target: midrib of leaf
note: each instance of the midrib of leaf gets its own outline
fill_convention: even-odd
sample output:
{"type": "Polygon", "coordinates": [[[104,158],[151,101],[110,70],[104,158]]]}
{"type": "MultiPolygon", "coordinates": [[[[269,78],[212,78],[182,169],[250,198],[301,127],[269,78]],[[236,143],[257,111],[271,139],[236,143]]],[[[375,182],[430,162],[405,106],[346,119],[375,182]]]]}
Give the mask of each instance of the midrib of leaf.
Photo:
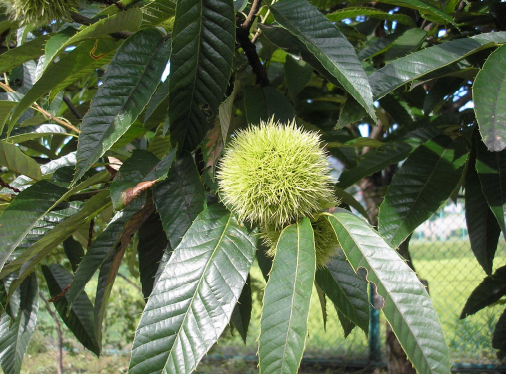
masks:
{"type": "MultiPolygon", "coordinates": [[[[163,38],[161,42],[159,45],[154,51],[151,55],[146,64],[145,63],[146,68],[139,76],[139,78],[137,82],[133,87],[129,94],[128,93],[127,98],[120,108],[118,112],[114,117],[112,123],[116,123],[116,121],[118,117],[126,105],[130,100],[133,94],[136,90],[141,84],[142,79],[146,74],[148,70],[148,68],[151,62],[155,57],[159,49],[164,45],[165,41],[163,38]]],[[[105,137],[107,133],[107,131],[103,131],[100,138],[100,143],[103,143],[105,137]]],[[[123,64],[121,65],[129,65],[127,64],[121,63],[123,64]]],[[[116,86],[114,87],[118,87],[120,86],[116,86]]]]}
{"type": "MultiPolygon", "coordinates": [[[[198,72],[198,68],[200,61],[200,54],[202,34],[202,30],[203,20],[202,22],[203,14],[203,9],[204,5],[203,0],[200,0],[200,4],[199,31],[196,37],[199,39],[197,45],[196,61],[194,79],[192,86],[191,99],[190,106],[186,120],[186,123],[190,122],[190,118],[193,111],[194,101],[195,101],[194,97],[196,86],[198,72]]],[[[188,131],[187,125],[186,127],[185,138],[188,131]]],[[[184,139],[183,142],[184,144],[184,139]]],[[[191,221],[191,216],[190,219],[191,221]]]]}
{"type": "MultiPolygon", "coordinates": [[[[408,323],[406,319],[402,313],[400,313],[399,305],[392,296],[392,294],[387,287],[383,286],[386,292],[395,306],[395,311],[396,315],[400,315],[403,321],[405,326],[407,326],[411,336],[417,343],[418,347],[422,347],[420,343],[416,338],[416,334],[414,334],[410,324],[408,323]]],[[[359,250],[361,258],[360,262],[365,261],[368,265],[372,272],[375,273],[377,278],[378,278],[379,282],[383,283],[376,271],[371,265],[367,258],[363,255],[359,249],[359,246],[357,242],[351,234],[351,229],[350,231],[349,238],[353,241],[355,250],[359,250]]],[[[421,353],[427,367],[432,371],[430,368],[429,362],[427,358],[423,349],[419,349],[421,353]]],[[[397,332],[392,329],[399,342],[405,351],[404,345],[401,340],[397,334],[397,332]]],[[[329,213],[323,213],[325,214],[341,222],[338,218],[329,213]]],[[[366,279],[375,286],[377,291],[377,284],[366,279]]],[[[357,270],[364,267],[362,266],[357,266],[357,270]]],[[[348,226],[356,227],[353,223],[348,226]]],[[[344,252],[347,259],[348,261],[348,257],[347,255],[345,250],[344,252]]],[[[346,226],[341,223],[342,227],[345,228],[346,226]]],[[[339,239],[336,232],[336,236],[339,242],[339,239]]],[[[364,269],[368,272],[370,270],[364,269]]],[[[365,247],[368,244],[364,244],[365,247]]],[[[360,234],[362,236],[366,235],[360,234]]],[[[409,356],[407,357],[411,360],[409,356]]],[[[368,235],[366,236],[373,237],[368,235]]]]}
{"type": "MultiPolygon", "coordinates": [[[[437,167],[443,158],[444,154],[450,149],[446,148],[445,149],[438,160],[436,164],[432,170],[429,176],[426,180],[419,192],[414,201],[409,207],[412,208],[416,203],[419,199],[421,195],[424,191],[432,177],[434,173],[437,169],[437,167]]],[[[398,232],[402,225],[399,225],[392,236],[392,240],[396,236],[398,232]]],[[[412,213],[412,209],[411,209],[410,209],[408,213],[404,218],[403,221],[405,221],[412,213]]]]}
{"type": "MultiPolygon", "coordinates": [[[[288,342],[288,338],[289,332],[291,328],[292,317],[294,304],[296,284],[297,284],[298,272],[299,267],[300,249],[300,227],[298,222],[297,224],[297,257],[295,273],[295,279],[293,283],[293,289],[291,302],[290,307],[290,313],[287,331],[285,337],[285,341],[283,351],[283,357],[280,369],[280,373],[283,373],[283,369],[285,362],[286,353],[286,349],[288,342]]],[[[279,244],[279,239],[278,242],[279,244]]]]}
{"type": "MultiPolygon", "coordinates": [[[[300,255],[300,223],[296,222],[297,228],[297,259],[295,273],[295,279],[293,283],[294,284],[293,289],[290,307],[290,316],[287,331],[285,338],[285,342],[283,350],[283,358],[279,373],[283,373],[283,369],[285,362],[287,342],[288,342],[288,337],[290,329],[291,329],[292,315],[294,309],[295,291],[296,286],[298,277],[299,261],[300,255]]],[[[280,233],[280,238],[282,237],[283,233],[288,227],[287,227],[280,233]]],[[[274,256],[273,263],[277,255],[277,248],[274,256]]],[[[309,318],[309,313],[307,313],[307,318],[306,325],[309,318]]],[[[262,302],[264,305],[265,299],[265,292],[264,297],[262,302]]],[[[314,282],[315,273],[313,273],[313,284],[314,282]]],[[[259,358],[259,367],[261,367],[260,364],[260,355],[259,358]]],[[[277,241],[276,247],[278,246],[279,240],[277,241]]],[[[314,247],[314,240],[313,242],[313,249],[314,247]]]]}
{"type": "MultiPolygon", "coordinates": [[[[217,243],[213,249],[213,251],[205,267],[199,280],[196,288],[191,298],[191,300],[184,317],[178,330],[175,335],[175,339],[168,353],[168,356],[163,368],[162,367],[162,371],[164,371],[168,364],[169,360],[171,357],[176,343],[180,338],[180,334],[183,327],[189,314],[196,296],[200,289],[201,285],[206,273],[208,268],[213,261],[212,261],[216,253],[216,251],[222,241],[229,226],[233,214],[229,214],[228,220],[223,229],[223,231],[217,243]]],[[[198,330],[200,334],[200,329],[198,329],[198,330]]]]}

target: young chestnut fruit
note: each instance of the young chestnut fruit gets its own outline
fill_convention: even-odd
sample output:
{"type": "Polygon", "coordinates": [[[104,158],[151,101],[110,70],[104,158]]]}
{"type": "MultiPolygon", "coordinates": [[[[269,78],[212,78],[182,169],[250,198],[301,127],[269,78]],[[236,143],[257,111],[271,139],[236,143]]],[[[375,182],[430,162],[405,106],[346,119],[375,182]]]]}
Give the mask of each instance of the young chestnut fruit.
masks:
{"type": "Polygon", "coordinates": [[[331,169],[325,152],[321,146],[321,140],[319,134],[298,128],[295,121],[283,124],[272,119],[236,133],[219,165],[219,169],[217,173],[220,195],[223,201],[242,221],[246,220],[259,226],[264,243],[271,247],[270,254],[274,254],[278,237],[283,228],[305,217],[309,217],[313,222],[318,265],[325,265],[337,248],[337,241],[326,218],[316,219],[316,215],[328,208],[336,205],[333,190],[333,180],[329,173],[331,169]]]}
{"type": "Polygon", "coordinates": [[[33,24],[37,26],[47,25],[54,21],[65,20],[71,20],[71,12],[76,12],[80,6],[80,0],[0,0],[0,4],[6,8],[6,12],[15,20],[20,22],[22,25],[33,24]]]}

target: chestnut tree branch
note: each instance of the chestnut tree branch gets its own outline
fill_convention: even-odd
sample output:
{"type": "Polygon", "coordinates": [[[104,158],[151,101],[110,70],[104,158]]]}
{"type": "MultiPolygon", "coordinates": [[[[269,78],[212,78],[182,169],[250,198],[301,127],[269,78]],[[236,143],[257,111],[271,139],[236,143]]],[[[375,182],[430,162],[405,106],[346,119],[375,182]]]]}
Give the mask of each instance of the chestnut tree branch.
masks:
{"type": "Polygon", "coordinates": [[[270,83],[264,66],[261,62],[256,50],[254,43],[249,38],[250,29],[257,15],[261,5],[261,0],[254,0],[249,13],[244,22],[239,25],[236,32],[237,40],[244,52],[253,71],[256,76],[256,82],[262,86],[268,86],[270,83]]]}

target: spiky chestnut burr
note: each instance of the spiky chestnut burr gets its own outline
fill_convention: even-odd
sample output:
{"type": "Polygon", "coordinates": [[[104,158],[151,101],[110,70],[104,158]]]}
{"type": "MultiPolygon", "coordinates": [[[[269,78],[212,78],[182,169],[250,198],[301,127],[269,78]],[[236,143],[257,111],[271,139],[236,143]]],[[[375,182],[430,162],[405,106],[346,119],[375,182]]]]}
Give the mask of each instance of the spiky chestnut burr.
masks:
{"type": "MultiPolygon", "coordinates": [[[[316,259],[316,263],[319,268],[323,267],[330,262],[330,261],[337,253],[339,246],[335,232],[330,223],[325,215],[321,215],[311,222],[314,234],[315,251],[316,259]]],[[[277,243],[282,231],[275,230],[271,227],[262,227],[260,235],[264,245],[268,247],[267,255],[272,257],[275,255],[277,243]]]]}
{"type": "Polygon", "coordinates": [[[31,24],[38,26],[46,25],[56,20],[71,20],[71,13],[77,11],[79,8],[79,0],[0,0],[0,4],[5,6],[8,14],[10,14],[13,19],[24,25],[31,24]]]}
{"type": "Polygon", "coordinates": [[[225,204],[231,208],[240,220],[247,220],[262,227],[271,227],[275,230],[279,230],[303,217],[312,217],[335,203],[333,192],[333,180],[329,174],[330,168],[318,134],[298,128],[294,121],[286,124],[275,123],[272,119],[266,123],[262,121],[259,126],[252,126],[236,134],[220,163],[217,175],[221,196],[225,204]]]}

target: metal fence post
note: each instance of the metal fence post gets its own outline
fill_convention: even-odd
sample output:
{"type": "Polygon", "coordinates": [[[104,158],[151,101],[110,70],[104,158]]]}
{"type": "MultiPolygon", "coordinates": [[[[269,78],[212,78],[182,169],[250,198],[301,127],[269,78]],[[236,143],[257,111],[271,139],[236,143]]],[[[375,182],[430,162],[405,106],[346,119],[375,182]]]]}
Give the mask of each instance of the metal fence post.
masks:
{"type": "Polygon", "coordinates": [[[375,292],[375,288],[371,282],[369,285],[370,317],[369,334],[369,363],[376,363],[381,361],[379,337],[380,333],[379,310],[375,309],[374,306],[375,302],[374,298],[375,292]]]}

